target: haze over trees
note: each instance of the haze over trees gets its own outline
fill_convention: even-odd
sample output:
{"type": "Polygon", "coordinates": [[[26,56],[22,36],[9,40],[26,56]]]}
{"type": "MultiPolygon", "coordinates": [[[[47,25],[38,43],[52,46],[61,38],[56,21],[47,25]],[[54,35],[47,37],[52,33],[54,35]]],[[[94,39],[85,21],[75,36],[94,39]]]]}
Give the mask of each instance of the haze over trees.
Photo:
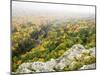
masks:
{"type": "Polygon", "coordinates": [[[53,58],[54,59],[56,59],[63,55],[64,53],[65,52],[70,49],[73,45],[78,44],[79,44],[83,45],[86,49],[90,49],[91,48],[96,47],[96,33],[95,20],[95,16],[94,7],[87,6],[65,5],[47,4],[34,3],[20,2],[14,2],[13,0],[13,6],[12,15],[13,13],[12,20],[12,27],[11,31],[12,33],[11,38],[12,44],[11,48],[12,52],[12,72],[16,72],[16,71],[21,64],[27,62],[36,62],[34,61],[42,62],[46,62],[53,58]],[[71,8],[75,8],[77,10],[69,10],[69,7],[71,6],[71,8]],[[54,7],[56,7],[57,5],[59,9],[55,8],[51,8],[54,7]],[[84,10],[82,9],[83,7],[84,9],[84,10]],[[64,7],[63,9],[61,8],[64,7]],[[78,6],[78,11],[77,9],[78,6]]]}

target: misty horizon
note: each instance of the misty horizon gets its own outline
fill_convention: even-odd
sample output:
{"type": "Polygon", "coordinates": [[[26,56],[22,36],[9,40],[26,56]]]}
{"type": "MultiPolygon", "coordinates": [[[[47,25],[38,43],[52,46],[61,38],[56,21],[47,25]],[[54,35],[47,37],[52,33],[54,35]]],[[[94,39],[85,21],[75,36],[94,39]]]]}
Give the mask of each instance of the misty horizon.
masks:
{"type": "Polygon", "coordinates": [[[65,16],[69,17],[67,16],[76,17],[95,17],[95,7],[91,6],[86,6],[72,5],[68,5],[58,4],[54,4],[40,3],[26,2],[20,2],[12,1],[12,16],[56,16],[60,17],[58,16],[62,17],[60,16],[64,17],[62,16],[67,17],[65,16]]]}

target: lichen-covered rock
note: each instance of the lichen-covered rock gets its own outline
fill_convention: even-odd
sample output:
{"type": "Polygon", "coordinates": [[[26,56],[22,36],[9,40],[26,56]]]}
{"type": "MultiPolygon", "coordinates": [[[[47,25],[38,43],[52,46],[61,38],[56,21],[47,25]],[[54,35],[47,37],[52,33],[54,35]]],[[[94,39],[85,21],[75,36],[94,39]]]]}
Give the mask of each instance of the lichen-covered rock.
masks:
{"type": "Polygon", "coordinates": [[[17,73],[31,73],[34,72],[26,68],[22,68],[19,72],[18,70],[17,73]]]}
{"type": "Polygon", "coordinates": [[[86,49],[81,45],[79,44],[76,45],[72,46],[72,48],[65,52],[62,56],[57,59],[57,61],[59,61],[55,67],[56,69],[61,70],[66,66],[67,66],[74,60],[74,56],[75,57],[80,54],[82,54],[80,53],[86,49]]]}
{"type": "Polygon", "coordinates": [[[70,60],[66,58],[63,58],[56,64],[55,69],[56,69],[60,71],[61,70],[63,70],[63,68],[71,63],[71,60],[70,60]]]}
{"type": "Polygon", "coordinates": [[[56,64],[57,64],[56,61],[57,60],[52,59],[51,60],[44,63],[42,62],[33,62],[32,65],[32,69],[36,71],[37,72],[46,72],[55,71],[53,69],[56,64]]]}
{"type": "Polygon", "coordinates": [[[33,62],[31,66],[32,70],[35,70],[37,72],[42,72],[43,68],[44,70],[45,64],[46,63],[40,62],[33,62]]]}
{"type": "Polygon", "coordinates": [[[88,50],[83,47],[82,45],[78,44],[73,46],[71,47],[73,48],[71,48],[64,53],[63,55],[56,59],[52,59],[46,62],[37,62],[39,61],[35,62],[29,62],[21,64],[18,68],[16,73],[27,73],[42,72],[46,72],[59,71],[63,71],[64,69],[69,70],[76,70],[80,69],[78,70],[85,69],[93,69],[95,68],[95,60],[96,62],[95,57],[95,48],[88,49],[88,50]],[[93,62],[94,64],[92,64],[93,62]],[[91,65],[88,65],[89,64],[91,65]]]}
{"type": "Polygon", "coordinates": [[[79,70],[83,70],[90,69],[95,69],[96,68],[96,64],[94,63],[92,64],[86,65],[82,65],[84,66],[79,69],[79,70]]]}
{"type": "Polygon", "coordinates": [[[77,59],[75,60],[82,61],[83,61],[85,56],[84,54],[80,54],[75,57],[77,59]]]}
{"type": "Polygon", "coordinates": [[[30,70],[31,64],[32,63],[24,63],[20,65],[17,70],[17,73],[27,73],[34,72],[30,70]]]}
{"type": "Polygon", "coordinates": [[[82,66],[82,63],[80,62],[74,61],[69,65],[69,69],[72,70],[76,70],[82,66]]]}
{"type": "Polygon", "coordinates": [[[50,71],[54,71],[54,68],[57,63],[55,59],[51,59],[51,60],[46,62],[45,65],[47,70],[48,69],[50,71]]]}
{"type": "Polygon", "coordinates": [[[68,57],[66,58],[72,59],[78,55],[83,51],[86,49],[81,45],[79,44],[72,46],[72,48],[65,52],[64,55],[68,57]]]}
{"type": "Polygon", "coordinates": [[[91,50],[90,52],[90,50],[86,50],[82,51],[82,54],[86,55],[90,55],[91,50]]]}
{"type": "Polygon", "coordinates": [[[96,55],[96,49],[95,51],[96,48],[95,47],[88,50],[92,51],[90,53],[90,55],[95,57],[96,55]]]}

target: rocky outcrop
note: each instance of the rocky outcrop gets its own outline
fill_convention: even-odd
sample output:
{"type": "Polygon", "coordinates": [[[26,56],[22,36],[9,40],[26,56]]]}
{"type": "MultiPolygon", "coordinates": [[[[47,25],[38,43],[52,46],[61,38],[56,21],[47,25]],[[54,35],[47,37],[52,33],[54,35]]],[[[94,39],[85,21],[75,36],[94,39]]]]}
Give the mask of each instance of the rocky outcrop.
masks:
{"type": "Polygon", "coordinates": [[[70,64],[74,59],[77,55],[81,54],[84,49],[85,51],[85,49],[82,45],[78,44],[73,46],[72,47],[72,48],[65,52],[64,55],[63,55],[57,59],[55,60],[59,61],[55,67],[56,69],[63,70],[64,67],[70,65],[70,64]]]}
{"type": "Polygon", "coordinates": [[[51,59],[50,61],[44,62],[29,62],[21,64],[18,68],[16,72],[17,73],[27,73],[42,72],[47,72],[60,71],[75,70],[90,69],[94,69],[95,67],[95,48],[88,49],[88,50],[83,47],[82,45],[78,44],[73,46],[71,47],[73,48],[71,48],[64,53],[63,55],[56,59],[51,59]]]}
{"type": "Polygon", "coordinates": [[[93,64],[85,65],[78,70],[83,70],[86,69],[84,70],[88,69],[86,70],[91,69],[95,69],[96,68],[96,64],[94,62],[93,64]]]}

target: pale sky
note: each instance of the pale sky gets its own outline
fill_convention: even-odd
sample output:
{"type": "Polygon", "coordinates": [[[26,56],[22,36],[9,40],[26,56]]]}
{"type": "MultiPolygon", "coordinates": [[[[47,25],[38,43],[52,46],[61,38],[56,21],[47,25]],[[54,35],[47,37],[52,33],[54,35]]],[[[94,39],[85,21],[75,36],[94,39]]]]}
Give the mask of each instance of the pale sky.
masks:
{"type": "Polygon", "coordinates": [[[95,14],[95,7],[91,6],[85,6],[75,5],[71,5],[57,4],[53,4],[41,3],[27,2],[23,2],[13,1],[12,4],[12,14],[15,15],[26,15],[30,14],[37,15],[78,15],[82,14],[80,15],[84,14],[88,15],[95,14]]]}

